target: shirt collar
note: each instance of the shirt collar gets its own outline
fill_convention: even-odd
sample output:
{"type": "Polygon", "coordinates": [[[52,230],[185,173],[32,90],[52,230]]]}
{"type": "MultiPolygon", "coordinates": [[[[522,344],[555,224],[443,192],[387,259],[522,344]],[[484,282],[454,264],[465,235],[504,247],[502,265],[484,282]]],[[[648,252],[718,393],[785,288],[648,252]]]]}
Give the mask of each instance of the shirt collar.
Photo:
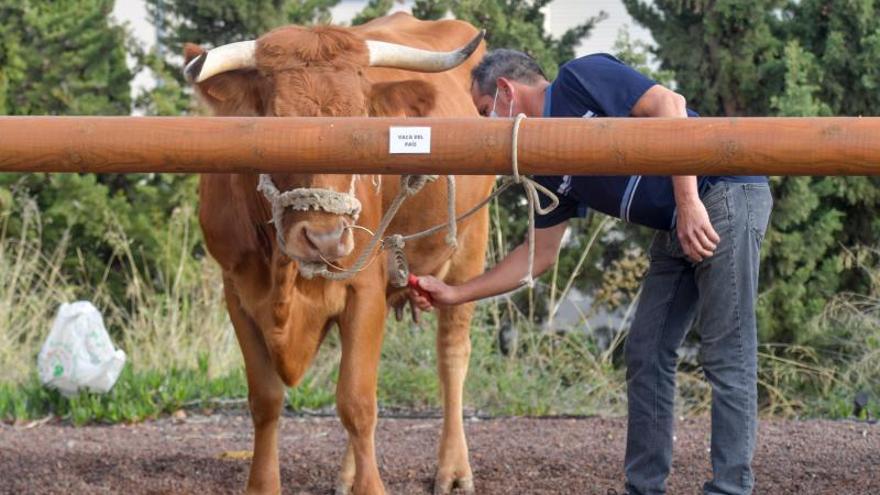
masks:
{"type": "Polygon", "coordinates": [[[552,83],[546,87],[544,98],[543,117],[551,117],[551,99],[552,83]]]}

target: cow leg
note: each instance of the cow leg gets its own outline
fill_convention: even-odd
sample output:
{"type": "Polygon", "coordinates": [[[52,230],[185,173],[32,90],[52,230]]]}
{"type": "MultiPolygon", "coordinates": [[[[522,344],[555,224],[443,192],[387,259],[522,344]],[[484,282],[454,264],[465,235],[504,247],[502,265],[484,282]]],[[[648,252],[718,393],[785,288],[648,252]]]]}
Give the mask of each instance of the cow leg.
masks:
{"type": "Polygon", "coordinates": [[[224,288],[228,310],[244,358],[248,385],[248,400],[254,428],[254,441],[253,454],[247,487],[247,494],[281,493],[278,454],[278,423],[284,399],[284,385],[274,368],[262,335],[257,325],[244,311],[231,281],[224,278],[224,288]]]}
{"type": "Polygon", "coordinates": [[[467,444],[463,426],[462,400],[464,383],[467,372],[471,347],[469,335],[469,327],[474,308],[473,303],[458,306],[439,308],[438,313],[439,325],[436,343],[439,377],[441,382],[444,413],[438,458],[438,468],[435,480],[434,490],[435,494],[448,494],[456,485],[466,493],[473,493],[474,489],[472,474],[469,462],[467,444]]]}
{"type": "MultiPolygon", "coordinates": [[[[434,488],[435,494],[449,494],[456,485],[465,493],[474,493],[474,486],[463,422],[462,404],[464,383],[468,369],[471,347],[469,331],[475,305],[471,303],[461,305],[438,308],[438,331],[436,340],[437,360],[444,412],[443,423],[438,455],[438,465],[434,488]]],[[[467,231],[465,239],[460,239],[460,249],[455,253],[445,281],[451,284],[460,284],[482,273],[484,266],[484,254],[488,236],[488,221],[484,218],[480,224],[467,231]]]]}
{"type": "Polygon", "coordinates": [[[384,494],[384,487],[380,478],[376,461],[374,439],[377,416],[376,390],[378,365],[383,336],[386,308],[383,290],[374,289],[368,290],[360,289],[340,319],[340,329],[342,348],[339,380],[337,386],[337,408],[341,421],[349,434],[348,452],[344,461],[337,492],[346,493],[348,486],[352,486],[354,493],[358,495],[371,494],[384,494]],[[348,460],[354,459],[354,477],[350,481],[351,467],[348,460]]]}

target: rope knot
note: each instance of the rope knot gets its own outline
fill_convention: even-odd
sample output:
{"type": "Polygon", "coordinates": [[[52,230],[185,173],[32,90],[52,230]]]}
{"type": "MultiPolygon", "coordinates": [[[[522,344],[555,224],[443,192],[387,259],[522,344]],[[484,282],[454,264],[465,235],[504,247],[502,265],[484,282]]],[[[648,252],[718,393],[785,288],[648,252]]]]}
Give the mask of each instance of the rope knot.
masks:
{"type": "Polygon", "coordinates": [[[392,286],[399,288],[406,287],[408,278],[410,273],[409,267],[403,250],[405,246],[405,239],[403,235],[395,234],[385,238],[382,245],[387,249],[391,251],[391,259],[389,265],[389,280],[392,286]]]}
{"type": "Polygon", "coordinates": [[[421,174],[417,175],[402,175],[400,179],[400,184],[401,190],[405,192],[409,197],[419,192],[428,182],[432,182],[438,178],[438,175],[428,175],[421,174]]]}

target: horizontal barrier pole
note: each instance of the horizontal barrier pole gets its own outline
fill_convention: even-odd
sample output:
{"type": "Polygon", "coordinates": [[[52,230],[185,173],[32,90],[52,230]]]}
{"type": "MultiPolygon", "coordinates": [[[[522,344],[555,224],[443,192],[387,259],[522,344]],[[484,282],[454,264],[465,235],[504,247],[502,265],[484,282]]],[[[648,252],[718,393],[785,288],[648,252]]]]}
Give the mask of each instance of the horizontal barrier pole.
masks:
{"type": "MultiPolygon", "coordinates": [[[[443,118],[352,118],[176,117],[0,117],[0,172],[187,173],[333,173],[397,174],[408,173],[479,175],[510,174],[513,119],[443,118]],[[428,147],[431,153],[413,154],[391,153],[390,131],[400,126],[430,128],[430,137],[418,130],[395,129],[394,145],[407,152],[428,147]]],[[[522,122],[519,134],[519,169],[522,174],[645,175],[880,175],[880,118],[836,117],[828,118],[556,119],[528,119],[522,122]]]]}

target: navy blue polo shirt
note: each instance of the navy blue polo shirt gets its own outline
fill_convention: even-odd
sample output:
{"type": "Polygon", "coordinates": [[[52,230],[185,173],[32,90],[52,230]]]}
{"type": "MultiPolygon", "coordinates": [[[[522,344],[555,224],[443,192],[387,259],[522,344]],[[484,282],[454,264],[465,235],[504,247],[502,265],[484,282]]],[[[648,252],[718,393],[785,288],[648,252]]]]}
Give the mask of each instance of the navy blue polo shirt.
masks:
{"type": "MultiPolygon", "coordinates": [[[[584,216],[589,208],[634,223],[661,230],[671,230],[675,227],[676,207],[671,176],[567,176],[534,176],[535,180],[556,193],[559,198],[559,207],[546,215],[536,215],[536,227],[546,228],[578,216],[584,216]]],[[[570,61],[560,68],[558,77],[545,91],[544,117],[628,117],[636,103],[646,91],[657,83],[608,54],[593,54],[570,61]]],[[[704,176],[697,179],[701,193],[712,184],[723,181],[755,183],[768,181],[764,176],[704,176]]],[[[545,207],[550,201],[542,196],[541,203],[545,207]]],[[[697,117],[697,113],[688,109],[689,117],[697,117]]]]}

